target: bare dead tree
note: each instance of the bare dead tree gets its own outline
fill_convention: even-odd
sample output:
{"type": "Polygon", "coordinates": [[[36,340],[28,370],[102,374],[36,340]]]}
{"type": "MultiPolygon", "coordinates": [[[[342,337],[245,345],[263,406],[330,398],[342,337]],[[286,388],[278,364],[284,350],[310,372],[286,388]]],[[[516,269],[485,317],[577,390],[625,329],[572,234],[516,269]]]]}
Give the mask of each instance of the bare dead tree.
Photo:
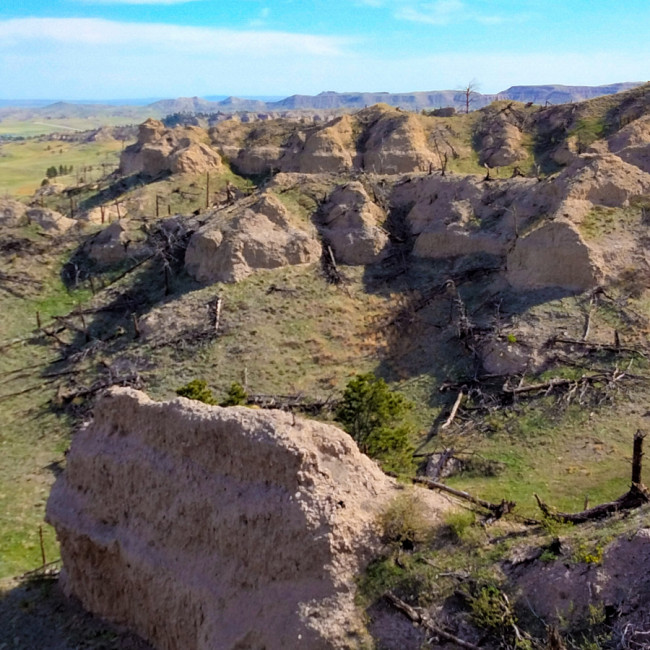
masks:
{"type": "Polygon", "coordinates": [[[479,85],[477,81],[473,78],[467,85],[462,88],[465,104],[465,111],[467,115],[470,110],[470,105],[475,102],[478,91],[479,85]]]}

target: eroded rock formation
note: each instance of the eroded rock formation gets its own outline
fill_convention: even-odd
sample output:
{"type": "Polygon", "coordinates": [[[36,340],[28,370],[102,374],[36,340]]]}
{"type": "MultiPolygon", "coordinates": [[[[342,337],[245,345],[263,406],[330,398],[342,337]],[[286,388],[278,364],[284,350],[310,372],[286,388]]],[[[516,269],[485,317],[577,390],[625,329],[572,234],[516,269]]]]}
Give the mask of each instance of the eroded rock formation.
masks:
{"type": "Polygon", "coordinates": [[[385,257],[388,251],[389,237],[382,225],[386,219],[386,213],[371,200],[364,187],[360,182],[353,182],[346,185],[338,187],[330,196],[322,211],[323,214],[321,232],[333,250],[336,260],[345,264],[356,265],[370,264],[379,261],[385,257]]]}
{"type": "Polygon", "coordinates": [[[354,576],[380,546],[375,521],[377,513],[400,491],[396,483],[384,475],[372,461],[360,453],[350,437],[334,427],[275,411],[212,407],[182,398],[158,404],[133,389],[112,389],[96,406],[94,420],[75,435],[64,474],[56,481],[47,506],[47,519],[57,530],[64,567],[62,582],[66,593],[76,595],[89,610],[125,624],[162,650],[212,650],[236,648],[308,649],[358,647],[363,631],[354,606],[354,576]]]}
{"type": "Polygon", "coordinates": [[[251,206],[245,204],[236,208],[234,215],[217,211],[207,224],[198,230],[191,238],[185,256],[185,266],[188,273],[201,282],[231,282],[241,280],[257,269],[270,269],[291,265],[312,263],[320,259],[321,247],[312,224],[306,223],[300,224],[276,197],[268,192],[251,206]]]}
{"type": "Polygon", "coordinates": [[[213,170],[218,171],[223,169],[222,157],[206,143],[207,135],[202,129],[193,126],[168,130],[160,121],[149,119],[140,126],[137,142],[125,149],[120,158],[120,171],[125,175],[141,173],[148,176],[156,176],[164,172],[177,173],[200,173],[213,170]]]}

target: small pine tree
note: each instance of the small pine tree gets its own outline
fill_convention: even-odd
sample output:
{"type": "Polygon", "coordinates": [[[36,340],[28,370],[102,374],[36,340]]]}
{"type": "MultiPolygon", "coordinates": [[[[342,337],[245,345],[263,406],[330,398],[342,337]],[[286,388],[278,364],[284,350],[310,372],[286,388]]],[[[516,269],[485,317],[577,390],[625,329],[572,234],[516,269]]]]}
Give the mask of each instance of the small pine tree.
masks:
{"type": "Polygon", "coordinates": [[[335,413],[335,418],[356,441],[361,451],[378,460],[384,469],[399,472],[408,472],[412,470],[413,462],[412,456],[413,450],[410,440],[412,425],[406,418],[413,405],[400,394],[390,390],[385,381],[371,373],[355,376],[347,385],[342,400],[335,413]]]}
{"type": "Polygon", "coordinates": [[[56,166],[51,166],[47,168],[46,173],[46,177],[50,179],[55,178],[58,174],[58,172],[56,166]]]}
{"type": "Polygon", "coordinates": [[[228,390],[227,397],[220,405],[225,407],[232,406],[245,405],[247,402],[248,396],[246,391],[242,385],[237,382],[233,382],[228,390]]]}
{"type": "Polygon", "coordinates": [[[216,401],[213,396],[212,392],[207,386],[206,380],[194,379],[187,384],[177,389],[176,394],[183,397],[203,402],[210,405],[216,405],[216,401]]]}

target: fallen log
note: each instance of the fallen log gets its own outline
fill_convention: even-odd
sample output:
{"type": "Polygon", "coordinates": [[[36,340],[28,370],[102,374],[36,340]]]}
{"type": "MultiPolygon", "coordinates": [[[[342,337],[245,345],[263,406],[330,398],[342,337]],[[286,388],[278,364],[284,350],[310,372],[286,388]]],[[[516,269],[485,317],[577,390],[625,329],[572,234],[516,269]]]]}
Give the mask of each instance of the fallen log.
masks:
{"type": "Polygon", "coordinates": [[[497,519],[513,511],[516,506],[516,502],[504,500],[497,504],[481,499],[463,491],[452,488],[444,484],[425,477],[412,477],[412,483],[423,485],[431,489],[437,489],[472,503],[491,512],[497,519]]]}
{"type": "Polygon", "coordinates": [[[615,370],[611,374],[607,373],[599,373],[591,375],[584,375],[577,379],[561,379],[555,378],[548,381],[535,384],[523,385],[519,385],[516,387],[509,386],[507,381],[503,384],[502,391],[505,394],[517,395],[545,390],[552,390],[557,388],[572,387],[581,384],[586,384],[607,383],[619,381],[625,377],[627,373],[615,370]]]}
{"type": "Polygon", "coordinates": [[[421,626],[437,636],[469,650],[480,650],[479,646],[464,640],[452,634],[433,622],[426,614],[408,604],[390,592],[385,592],[384,597],[388,602],[405,615],[413,622],[421,626]]]}
{"type": "Polygon", "coordinates": [[[643,451],[642,451],[645,434],[638,430],[634,437],[634,445],[632,469],[632,482],[629,490],[617,499],[576,513],[567,513],[557,511],[542,501],[538,495],[534,494],[539,508],[546,517],[557,521],[578,524],[603,518],[617,512],[635,509],[650,502],[650,493],[646,487],[641,481],[641,475],[643,451]]]}
{"type": "Polygon", "coordinates": [[[546,342],[549,347],[556,344],[573,345],[594,350],[602,350],[616,352],[624,352],[646,356],[645,352],[638,348],[613,344],[600,343],[583,340],[560,337],[553,337],[546,342]]]}
{"type": "Polygon", "coordinates": [[[461,390],[458,395],[453,406],[450,414],[446,421],[441,425],[441,430],[447,429],[453,422],[457,414],[459,408],[465,395],[463,390],[461,390]]]}

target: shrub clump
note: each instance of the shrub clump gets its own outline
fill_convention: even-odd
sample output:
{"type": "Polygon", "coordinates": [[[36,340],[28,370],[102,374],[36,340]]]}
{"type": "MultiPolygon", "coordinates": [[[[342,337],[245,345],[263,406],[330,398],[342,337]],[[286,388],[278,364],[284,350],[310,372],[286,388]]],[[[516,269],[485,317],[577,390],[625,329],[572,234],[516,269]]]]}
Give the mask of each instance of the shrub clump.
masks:
{"type": "Polygon", "coordinates": [[[198,379],[194,379],[187,384],[176,389],[176,394],[180,396],[199,401],[211,405],[216,405],[217,403],[211,391],[208,387],[206,381],[198,379]]]}
{"type": "Polygon", "coordinates": [[[226,399],[220,404],[222,407],[245,405],[248,399],[248,395],[244,387],[239,382],[233,382],[228,390],[226,399]]]}

